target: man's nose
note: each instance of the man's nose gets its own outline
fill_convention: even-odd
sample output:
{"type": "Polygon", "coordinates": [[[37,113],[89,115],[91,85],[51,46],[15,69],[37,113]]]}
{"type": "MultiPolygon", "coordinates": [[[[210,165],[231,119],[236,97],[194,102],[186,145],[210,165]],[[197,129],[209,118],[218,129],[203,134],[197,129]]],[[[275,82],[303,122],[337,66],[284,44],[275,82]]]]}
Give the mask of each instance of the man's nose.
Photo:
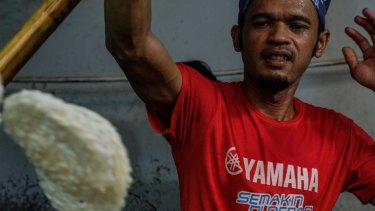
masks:
{"type": "Polygon", "coordinates": [[[286,24],[280,23],[276,23],[274,24],[273,24],[269,32],[268,39],[267,38],[268,43],[273,44],[280,45],[284,44],[288,44],[290,43],[290,39],[289,34],[290,33],[289,28],[286,24]]]}

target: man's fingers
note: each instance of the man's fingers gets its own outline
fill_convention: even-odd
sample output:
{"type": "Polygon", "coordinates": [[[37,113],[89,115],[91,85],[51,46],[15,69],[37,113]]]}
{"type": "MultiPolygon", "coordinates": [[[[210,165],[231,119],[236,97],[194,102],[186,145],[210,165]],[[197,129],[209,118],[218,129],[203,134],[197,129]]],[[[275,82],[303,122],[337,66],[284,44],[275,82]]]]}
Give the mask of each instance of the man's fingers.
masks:
{"type": "Polygon", "coordinates": [[[365,8],[362,12],[364,16],[365,17],[357,17],[355,18],[355,22],[364,28],[369,34],[374,44],[375,42],[375,13],[371,10],[367,8],[365,8]]]}
{"type": "Polygon", "coordinates": [[[373,28],[375,28],[375,13],[371,10],[367,8],[363,10],[363,15],[367,18],[368,22],[372,25],[373,28]]]}
{"type": "Polygon", "coordinates": [[[342,50],[347,64],[348,64],[351,71],[353,71],[355,69],[359,62],[358,61],[357,55],[355,53],[353,49],[348,47],[344,47],[342,50]]]}
{"type": "Polygon", "coordinates": [[[356,30],[350,27],[347,27],[345,30],[345,31],[348,35],[349,36],[355,41],[360,48],[363,53],[365,53],[371,46],[368,40],[361,34],[356,30]]]}
{"type": "Polygon", "coordinates": [[[355,19],[355,22],[359,25],[363,27],[369,34],[371,38],[371,39],[375,44],[375,25],[372,24],[369,19],[368,19],[361,17],[357,16],[355,19]]]}

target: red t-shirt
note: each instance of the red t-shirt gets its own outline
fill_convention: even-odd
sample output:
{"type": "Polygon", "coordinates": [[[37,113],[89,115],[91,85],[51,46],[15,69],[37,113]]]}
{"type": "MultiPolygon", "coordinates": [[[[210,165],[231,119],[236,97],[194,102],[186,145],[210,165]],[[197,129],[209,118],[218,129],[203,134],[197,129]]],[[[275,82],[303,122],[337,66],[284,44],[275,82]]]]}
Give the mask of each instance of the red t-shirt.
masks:
{"type": "Polygon", "coordinates": [[[344,191],[351,191],[365,204],[375,197],[375,145],[373,139],[357,126],[353,121],[334,111],[309,105],[297,99],[294,100],[296,115],[292,120],[280,122],[268,118],[251,105],[246,98],[241,88],[241,82],[226,83],[209,81],[194,70],[181,64],[177,64],[182,74],[183,81],[181,91],[174,109],[169,128],[165,128],[155,113],[148,111],[150,121],[154,129],[165,136],[171,147],[179,178],[181,198],[181,211],[254,210],[279,210],[326,211],[332,209],[340,193],[344,191]]]}

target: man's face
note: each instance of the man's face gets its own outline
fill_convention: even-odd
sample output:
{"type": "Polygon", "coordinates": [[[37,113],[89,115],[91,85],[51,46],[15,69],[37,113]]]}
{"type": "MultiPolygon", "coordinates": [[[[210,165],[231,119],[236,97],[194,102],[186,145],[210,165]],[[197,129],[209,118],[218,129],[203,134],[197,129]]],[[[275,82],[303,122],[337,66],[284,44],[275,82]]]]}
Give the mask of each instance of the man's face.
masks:
{"type": "Polygon", "coordinates": [[[313,55],[320,56],[322,52],[317,53],[313,51],[317,47],[319,18],[311,0],[256,0],[250,4],[245,16],[244,24],[241,31],[238,33],[240,37],[239,48],[241,49],[245,72],[245,80],[258,83],[258,85],[277,91],[280,91],[293,85],[297,85],[303,73],[308,66],[313,55]]]}

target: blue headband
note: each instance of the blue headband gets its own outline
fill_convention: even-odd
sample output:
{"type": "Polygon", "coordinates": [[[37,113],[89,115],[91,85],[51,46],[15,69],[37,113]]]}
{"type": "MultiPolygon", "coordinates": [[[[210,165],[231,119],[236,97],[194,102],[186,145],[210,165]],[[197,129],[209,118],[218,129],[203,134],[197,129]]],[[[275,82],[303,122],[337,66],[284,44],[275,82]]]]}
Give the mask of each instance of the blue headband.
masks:
{"type": "MultiPolygon", "coordinates": [[[[319,16],[320,21],[323,26],[325,26],[325,16],[328,10],[331,0],[311,0],[317,11],[319,16]]],[[[255,0],[240,0],[239,3],[239,7],[238,24],[240,24],[242,22],[246,12],[248,5],[254,1],[255,0]]]]}

